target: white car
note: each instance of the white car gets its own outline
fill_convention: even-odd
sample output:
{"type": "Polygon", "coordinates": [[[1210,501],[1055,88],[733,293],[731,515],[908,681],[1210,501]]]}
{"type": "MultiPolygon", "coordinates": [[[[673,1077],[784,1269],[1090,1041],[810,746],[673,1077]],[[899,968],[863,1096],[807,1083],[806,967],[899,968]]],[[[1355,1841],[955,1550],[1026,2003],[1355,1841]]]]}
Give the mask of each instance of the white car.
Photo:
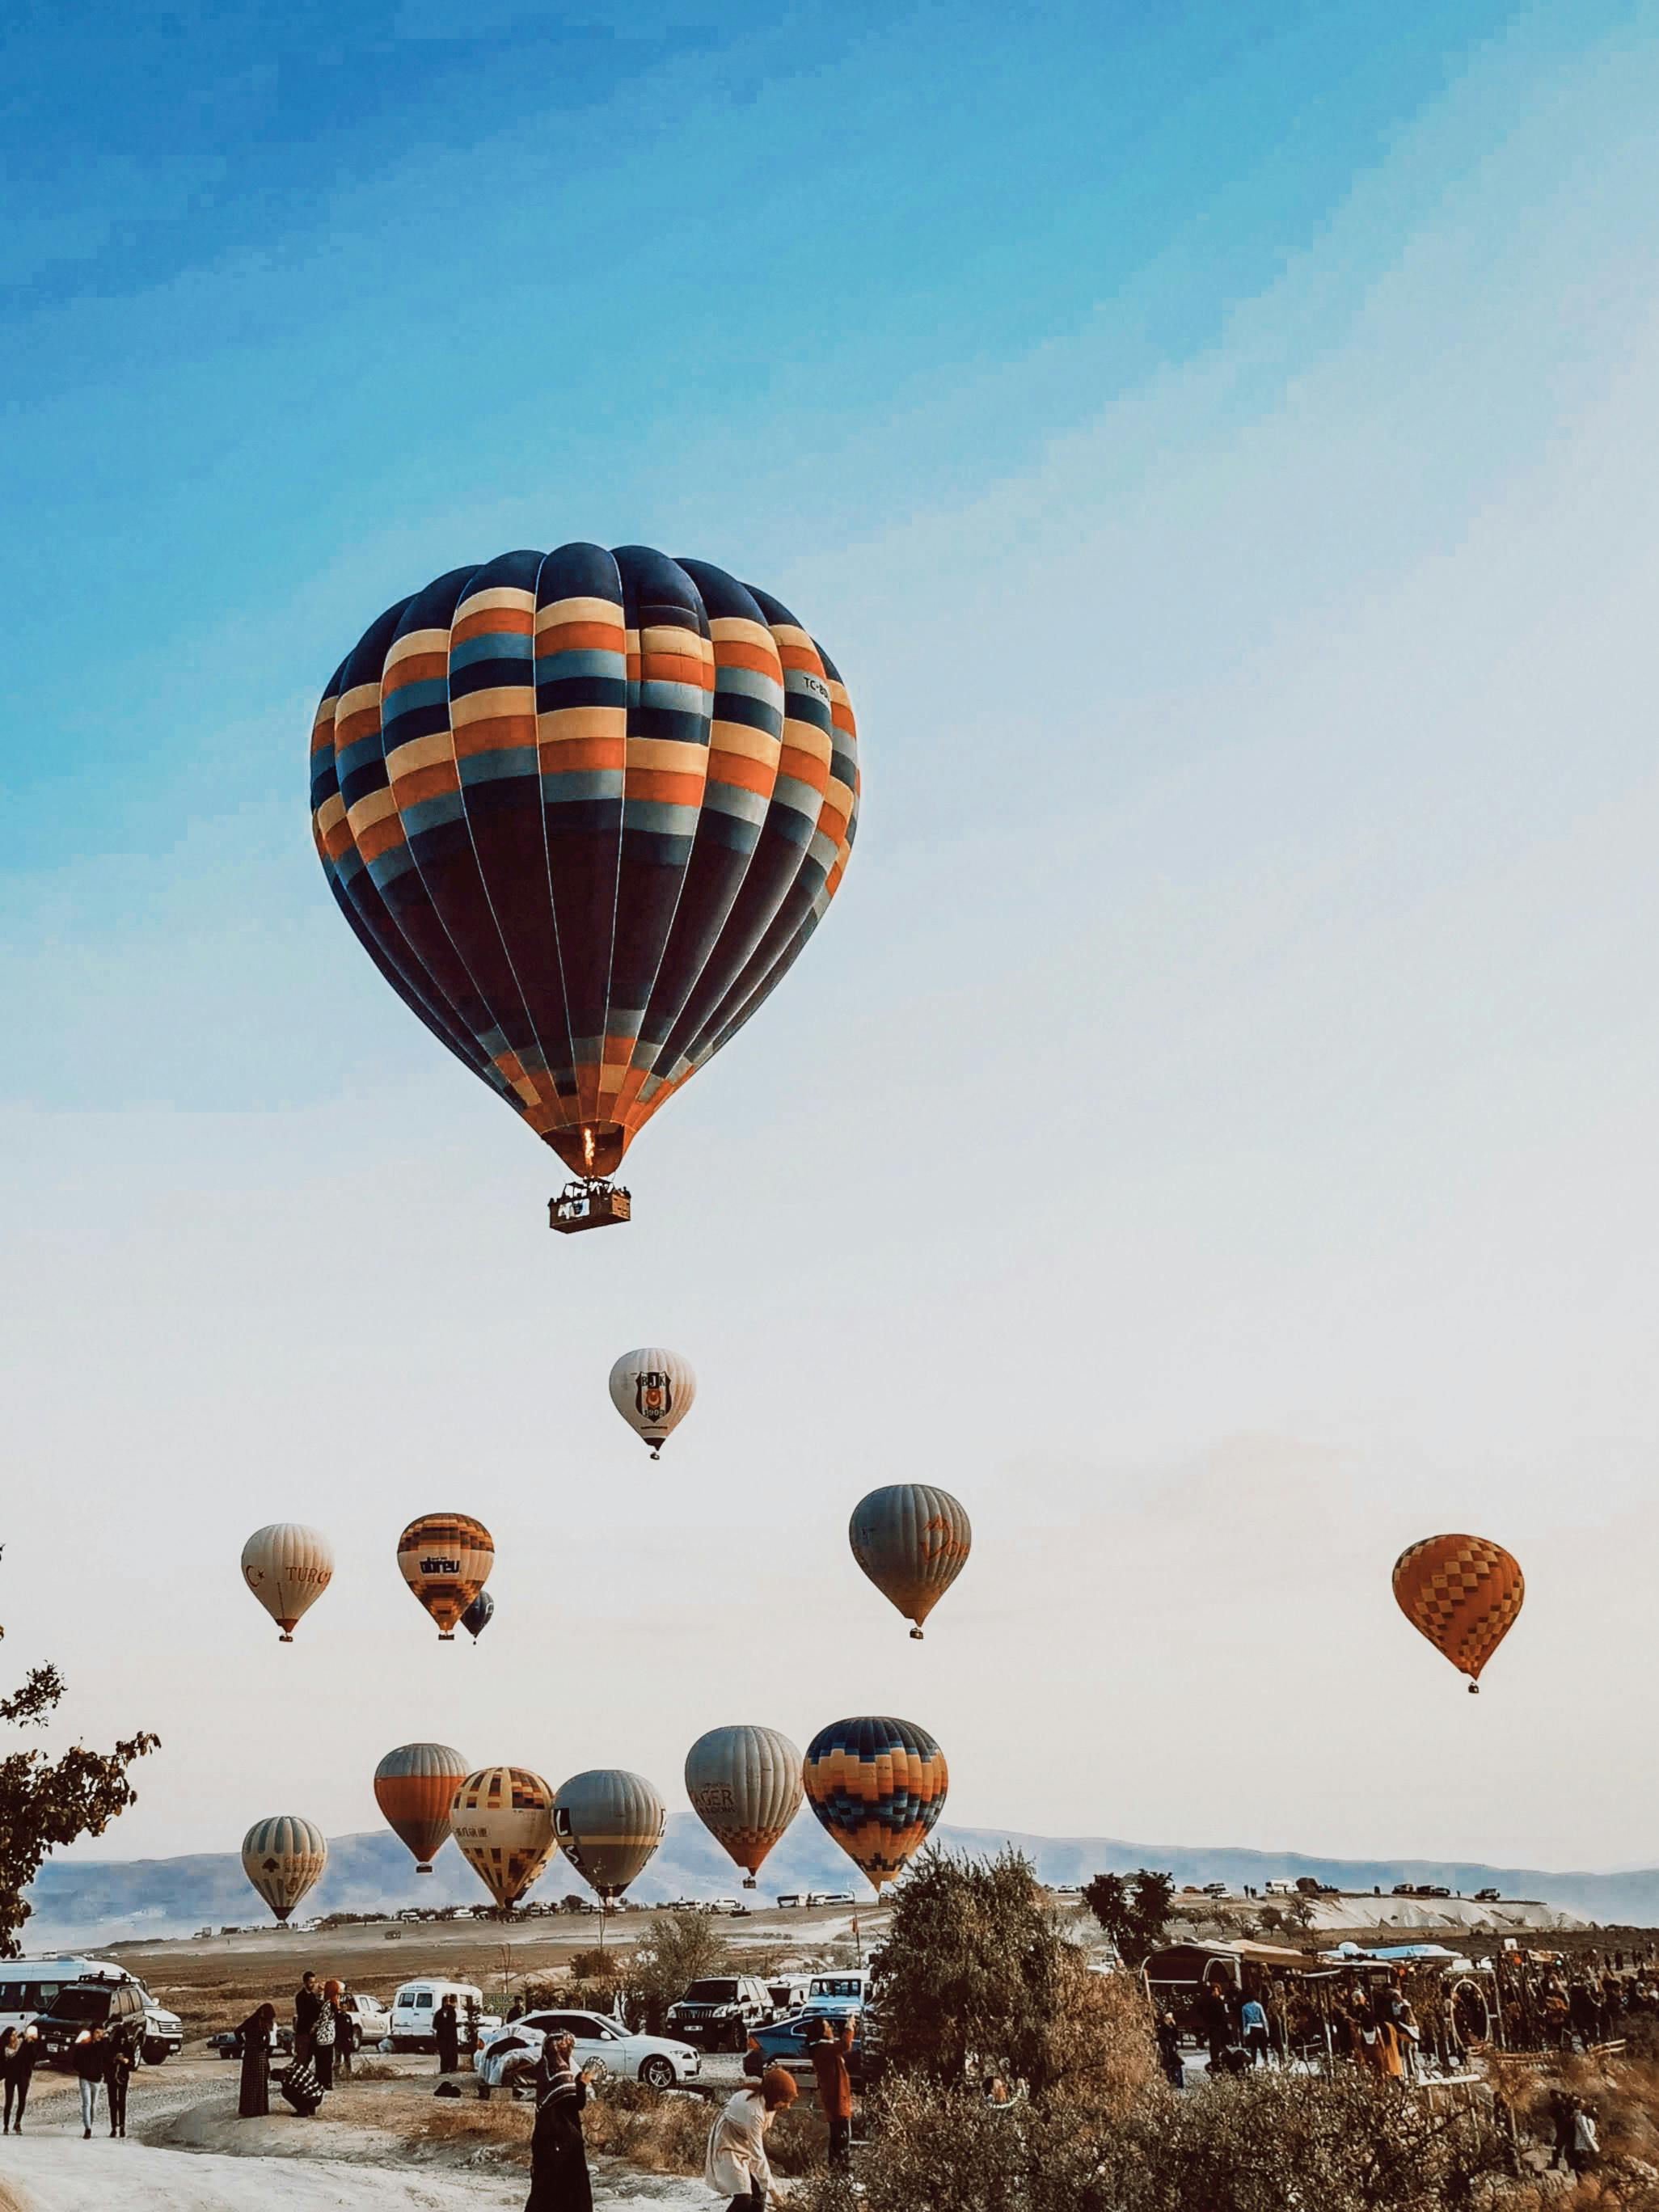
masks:
{"type": "Polygon", "coordinates": [[[353,1991],[346,1993],[339,2001],[340,2008],[354,2017],[359,2033],[359,2047],[368,2049],[392,2034],[392,2021],[390,2010],[385,2002],[369,1995],[353,1991]]]}
{"type": "Polygon", "coordinates": [[[484,2043],[475,2062],[475,2069],[487,2086],[498,2087],[514,2067],[532,2066],[539,2061],[546,2035],[568,2032],[574,2038],[574,2062],[578,2069],[592,2065],[623,2080],[637,2080],[653,2088],[667,2089],[701,2073],[701,2055],[688,2045],[668,2039],[630,2033],[619,2021],[593,2013],[550,2009],[533,2012],[508,2025],[484,2043]]]}

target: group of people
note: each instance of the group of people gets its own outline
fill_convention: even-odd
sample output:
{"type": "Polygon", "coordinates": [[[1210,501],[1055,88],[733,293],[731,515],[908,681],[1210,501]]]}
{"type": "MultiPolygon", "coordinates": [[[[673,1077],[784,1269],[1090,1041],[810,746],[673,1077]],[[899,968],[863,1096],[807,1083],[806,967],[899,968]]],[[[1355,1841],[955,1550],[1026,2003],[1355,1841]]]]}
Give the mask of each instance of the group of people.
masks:
{"type": "MultiPolygon", "coordinates": [[[[97,2115],[98,2091],[104,2090],[111,2137],[126,2136],[128,2087],[137,2057],[129,2038],[108,2033],[101,2024],[94,2024],[81,2032],[71,2048],[71,2067],[77,2079],[84,2139],[90,2139],[97,2115]]],[[[33,2024],[0,2031],[0,2082],[3,2083],[4,2132],[21,2134],[35,2067],[45,2055],[37,2027],[33,2024]]]]}
{"type": "MultiPolygon", "coordinates": [[[[331,1978],[319,1988],[315,1973],[307,1970],[295,1996],[293,2008],[293,2063],[283,2079],[296,2094],[290,2100],[314,2110],[322,2094],[351,2075],[354,2054],[360,2044],[361,2033],[356,2015],[344,2001],[349,1994],[343,1982],[331,1978]]],[[[241,2065],[238,2113],[244,2118],[264,2117],[270,2112],[270,2062],[276,2039],[276,2012],[268,2002],[258,2008],[238,2028],[241,2065]]]]}

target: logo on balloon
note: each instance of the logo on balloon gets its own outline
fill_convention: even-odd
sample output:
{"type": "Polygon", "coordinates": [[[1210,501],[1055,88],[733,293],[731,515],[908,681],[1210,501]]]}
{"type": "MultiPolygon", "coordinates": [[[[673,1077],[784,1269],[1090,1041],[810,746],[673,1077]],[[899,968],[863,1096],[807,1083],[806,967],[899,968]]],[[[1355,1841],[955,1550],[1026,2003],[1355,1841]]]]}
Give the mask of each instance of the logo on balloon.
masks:
{"type": "Polygon", "coordinates": [[[672,1410],[672,1393],[670,1376],[662,1370],[647,1370],[636,1375],[635,1407],[641,1419],[653,1422],[659,1422],[668,1418],[672,1410]]]}

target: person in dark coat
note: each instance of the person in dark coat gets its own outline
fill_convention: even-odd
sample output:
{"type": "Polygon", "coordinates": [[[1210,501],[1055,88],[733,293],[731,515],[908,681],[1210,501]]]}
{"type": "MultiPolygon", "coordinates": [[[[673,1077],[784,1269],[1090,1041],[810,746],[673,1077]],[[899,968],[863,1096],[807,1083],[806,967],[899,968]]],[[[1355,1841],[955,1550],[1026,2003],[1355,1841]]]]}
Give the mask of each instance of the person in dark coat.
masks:
{"type": "Polygon", "coordinates": [[[357,2047],[360,2032],[356,2016],[347,2005],[343,1996],[334,2001],[336,2033],[334,2070],[337,2081],[351,2078],[353,2054],[357,2047]]]}
{"type": "Polygon", "coordinates": [[[826,2018],[817,2021],[810,2033],[807,2048],[813,2070],[819,2108],[829,2129],[828,2160],[832,2172],[848,2172],[851,2163],[853,2095],[848,2063],[856,2033],[855,2014],[836,2025],[826,2018]]]}
{"type": "Polygon", "coordinates": [[[326,2093],[333,2087],[333,2069],[337,2034],[337,2014],[332,2001],[325,1993],[320,2004],[312,2033],[311,2061],[322,2089],[326,2093]]]}
{"type": "Polygon", "coordinates": [[[294,2050],[296,2059],[308,2059],[312,2055],[315,2027],[325,2001],[322,1993],[316,1988],[314,1972],[307,1971],[303,1974],[301,1984],[295,1994],[294,2008],[294,2050]]]}
{"type": "Polygon", "coordinates": [[[125,2137],[126,2131],[127,2091],[134,2065],[134,2053],[129,2043],[119,2037],[107,2042],[103,2077],[112,2137],[125,2137]]]}
{"type": "Polygon", "coordinates": [[[241,2063],[239,2107],[240,2117],[265,2117],[270,2113],[269,2066],[270,2043],[276,2022],[275,2008],[268,2002],[261,2005],[240,2027],[241,2063]]]}
{"type": "Polygon", "coordinates": [[[96,2115],[97,2089],[104,2076],[108,2054],[108,2039],[101,2024],[95,2023],[76,2038],[71,2048],[73,2069],[78,2078],[81,2112],[83,2123],[83,2140],[91,2138],[92,2123],[96,2115]]]}
{"type": "Polygon", "coordinates": [[[5,2130],[20,2135],[35,2064],[39,2062],[41,2051],[38,2029],[32,2024],[21,2029],[10,2029],[0,2039],[0,2079],[3,2080],[5,2130]]]}
{"type": "Polygon", "coordinates": [[[532,2142],[532,2185],[525,2212],[592,2212],[592,2200],[580,2116],[586,2100],[587,2073],[573,2071],[574,2038],[564,2033],[547,2036],[536,2079],[536,2116],[532,2142]]]}
{"type": "Polygon", "coordinates": [[[447,2075],[459,2071],[459,2047],[460,2022],[453,1995],[446,1995],[434,2016],[434,2031],[441,2074],[447,2075]]]}

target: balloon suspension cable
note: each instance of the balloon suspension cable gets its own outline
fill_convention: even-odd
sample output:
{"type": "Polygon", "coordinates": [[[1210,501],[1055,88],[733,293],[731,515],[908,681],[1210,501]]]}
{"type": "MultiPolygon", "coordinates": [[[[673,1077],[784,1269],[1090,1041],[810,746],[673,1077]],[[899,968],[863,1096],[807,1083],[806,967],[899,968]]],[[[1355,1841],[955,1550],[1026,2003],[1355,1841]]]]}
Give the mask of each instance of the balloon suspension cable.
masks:
{"type": "Polygon", "coordinates": [[[586,1177],[569,1181],[560,1193],[549,1201],[549,1225],[556,1233],[570,1234],[631,1219],[631,1192],[626,1188],[603,1177],[586,1177]]]}

